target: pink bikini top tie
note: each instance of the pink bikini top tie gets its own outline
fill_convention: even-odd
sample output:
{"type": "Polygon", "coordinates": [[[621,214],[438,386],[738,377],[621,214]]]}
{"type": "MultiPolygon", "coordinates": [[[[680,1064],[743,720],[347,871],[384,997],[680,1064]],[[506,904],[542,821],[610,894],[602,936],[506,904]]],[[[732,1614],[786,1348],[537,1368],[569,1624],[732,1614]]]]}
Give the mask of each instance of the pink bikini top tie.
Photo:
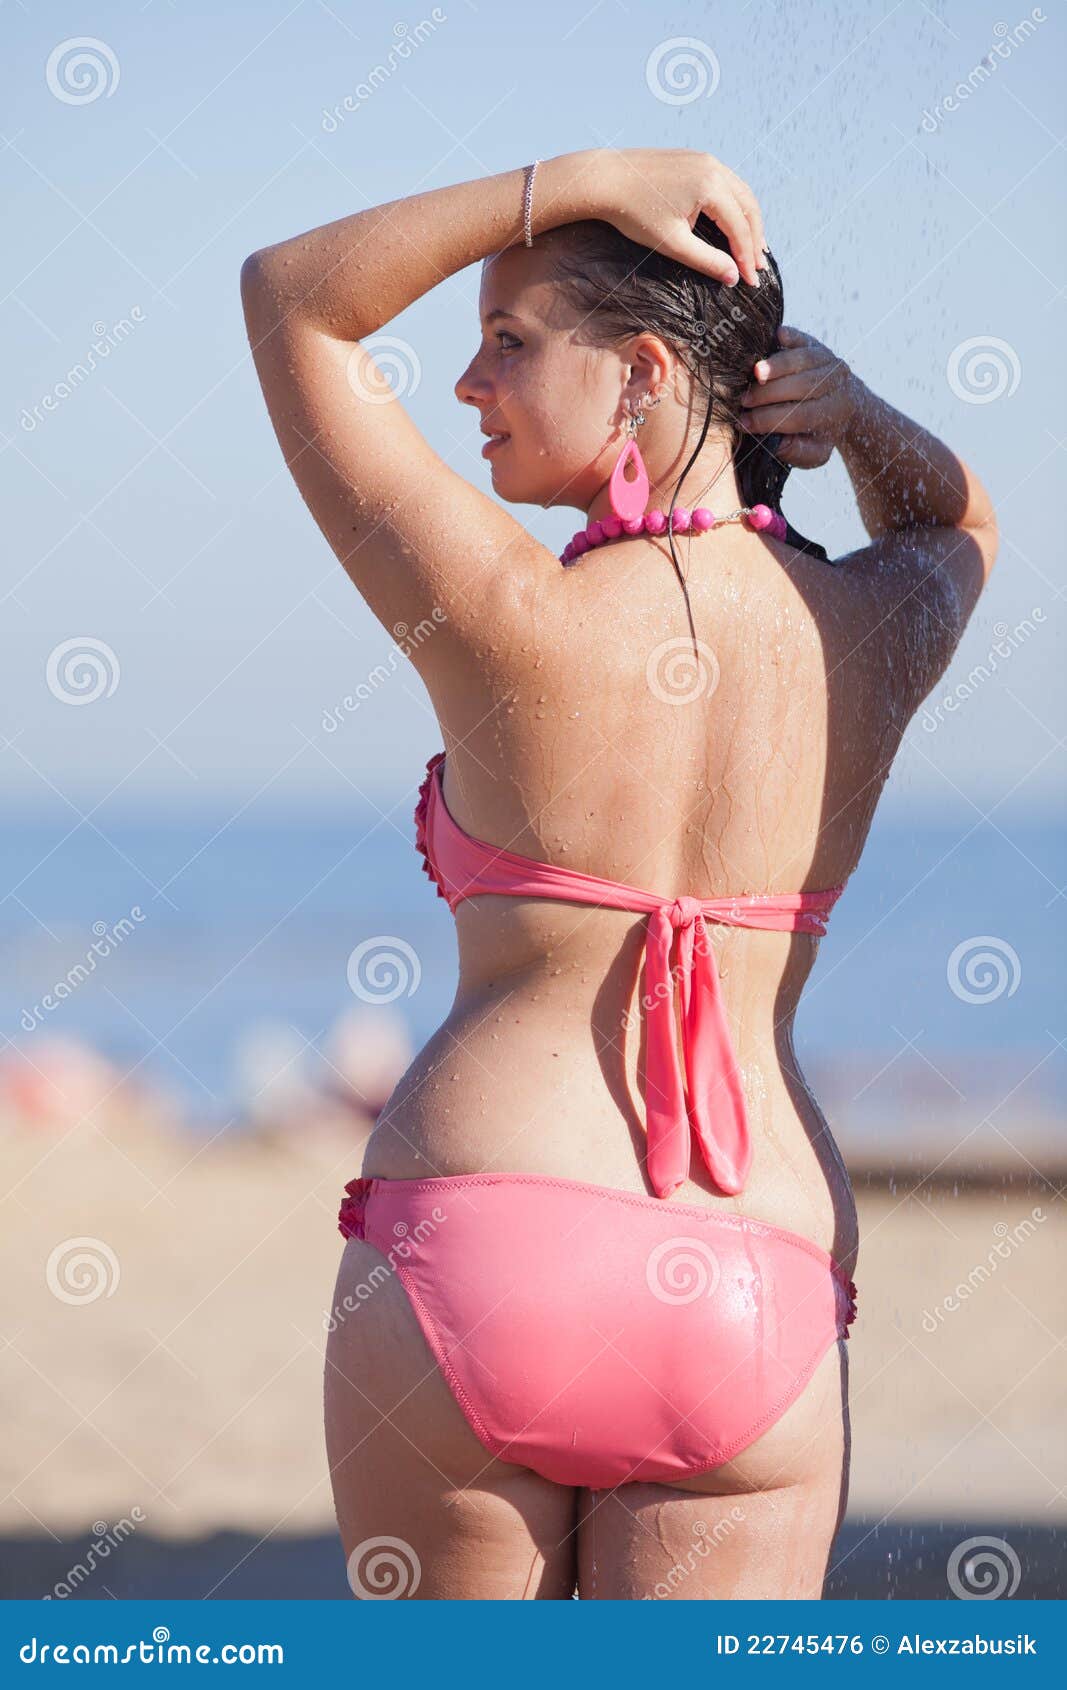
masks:
{"type": "Polygon", "coordinates": [[[444,751],[430,757],[415,812],[416,842],[425,870],[452,911],[464,899],[482,894],[548,898],[647,914],[644,1007],[646,1019],[645,1100],[648,1174],[656,1195],[666,1198],[689,1178],[691,1132],[695,1135],[709,1173],[719,1190],[734,1195],[743,1189],[753,1158],[743,1090],[723,1005],[715,958],[705,922],[759,929],[806,932],[819,936],[843,885],[824,890],[703,900],[688,896],[667,900],[652,892],[528,858],[474,838],[459,827],[445,805],[442,784],[444,751]],[[684,1086],[676,1045],[675,982],[680,990],[684,1086]]]}

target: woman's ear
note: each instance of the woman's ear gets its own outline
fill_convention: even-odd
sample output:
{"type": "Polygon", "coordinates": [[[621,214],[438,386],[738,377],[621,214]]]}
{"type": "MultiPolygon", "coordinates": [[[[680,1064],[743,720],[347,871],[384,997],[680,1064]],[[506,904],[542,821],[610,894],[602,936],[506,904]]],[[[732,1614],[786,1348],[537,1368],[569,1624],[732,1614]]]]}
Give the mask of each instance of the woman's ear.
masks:
{"type": "Polygon", "coordinates": [[[659,336],[643,334],[634,338],[628,353],[631,374],[624,394],[636,405],[647,392],[658,398],[665,397],[670,388],[676,360],[659,336]]]}

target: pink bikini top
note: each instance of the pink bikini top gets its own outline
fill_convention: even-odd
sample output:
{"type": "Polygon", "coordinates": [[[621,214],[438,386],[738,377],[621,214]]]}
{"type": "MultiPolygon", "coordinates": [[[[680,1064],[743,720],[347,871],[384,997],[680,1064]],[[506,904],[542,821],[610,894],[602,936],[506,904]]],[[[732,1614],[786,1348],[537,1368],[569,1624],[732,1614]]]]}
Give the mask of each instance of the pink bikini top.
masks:
{"type": "Polygon", "coordinates": [[[685,896],[665,901],[656,893],[531,859],[475,838],[460,828],[446,807],[442,787],[444,751],[430,757],[415,812],[416,842],[425,870],[453,912],[462,900],[483,894],[546,898],[647,914],[644,1005],[646,1012],[645,1100],[648,1174],[656,1195],[666,1198],[689,1178],[691,1129],[713,1181],[721,1191],[734,1195],[744,1188],[752,1157],[743,1090],[724,1011],[714,953],[703,922],[824,935],[826,918],[844,887],[776,895],[760,894],[706,900],[685,896]],[[685,1091],[678,1062],[674,997],[675,981],[680,982],[685,1091]],[[670,964],[675,932],[678,937],[674,969],[670,964]]]}

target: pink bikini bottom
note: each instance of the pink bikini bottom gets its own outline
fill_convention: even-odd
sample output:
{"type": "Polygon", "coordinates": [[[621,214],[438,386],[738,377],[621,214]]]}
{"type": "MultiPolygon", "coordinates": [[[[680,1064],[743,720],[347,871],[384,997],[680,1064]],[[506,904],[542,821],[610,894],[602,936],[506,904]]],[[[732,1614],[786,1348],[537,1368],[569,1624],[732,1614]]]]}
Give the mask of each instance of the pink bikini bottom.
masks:
{"type": "Polygon", "coordinates": [[[856,1317],[856,1287],[825,1250],[796,1234],[757,1220],[564,1179],[503,1173],[407,1180],[353,1179],[338,1217],[341,1233],[371,1243],[397,1272],[431,1350],[474,1433],[493,1456],[523,1465],[560,1484],[602,1489],[633,1481],[669,1482],[722,1464],[754,1441],[795,1402],[828,1349],[856,1317]]]}

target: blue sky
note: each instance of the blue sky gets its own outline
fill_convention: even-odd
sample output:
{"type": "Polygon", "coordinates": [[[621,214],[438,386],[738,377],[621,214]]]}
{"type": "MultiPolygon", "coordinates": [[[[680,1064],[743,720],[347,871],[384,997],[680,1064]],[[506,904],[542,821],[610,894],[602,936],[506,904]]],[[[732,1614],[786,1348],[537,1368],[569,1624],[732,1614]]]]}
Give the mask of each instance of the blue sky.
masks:
{"type": "MultiPolygon", "coordinates": [[[[992,583],[951,672],[930,704],[961,687],[955,707],[912,727],[885,802],[940,812],[999,803],[1017,812],[1045,810],[1062,787],[1062,435],[1059,344],[1063,321],[1062,17],[1053,11],[944,3],[680,6],[451,3],[398,15],[379,6],[283,0],[214,6],[150,4],[5,8],[5,248],[1,294],[7,370],[0,464],[5,507],[1,792],[10,805],[47,808],[344,805],[359,790],[394,798],[411,790],[439,736],[418,677],[403,668],[340,733],[325,732],[324,719],[389,652],[388,640],[328,551],[282,467],[247,353],[238,294],[239,264],[250,250],[366,206],[593,144],[688,146],[714,151],[752,182],[786,280],[787,316],[827,341],[887,398],[942,434],[986,480],[1000,511],[1004,544],[992,583]],[[104,691],[89,704],[72,704],[69,664],[86,645],[104,691]],[[679,53],[693,60],[694,80],[670,80],[679,53]]],[[[476,339],[477,268],[447,281],[390,326],[414,348],[421,376],[405,403],[438,450],[487,490],[473,416],[451,393],[476,339]]],[[[791,479],[785,507],[800,528],[840,552],[863,539],[840,465],[791,479]]],[[[557,549],[573,528],[573,513],[521,511],[530,528],[557,549]]]]}

